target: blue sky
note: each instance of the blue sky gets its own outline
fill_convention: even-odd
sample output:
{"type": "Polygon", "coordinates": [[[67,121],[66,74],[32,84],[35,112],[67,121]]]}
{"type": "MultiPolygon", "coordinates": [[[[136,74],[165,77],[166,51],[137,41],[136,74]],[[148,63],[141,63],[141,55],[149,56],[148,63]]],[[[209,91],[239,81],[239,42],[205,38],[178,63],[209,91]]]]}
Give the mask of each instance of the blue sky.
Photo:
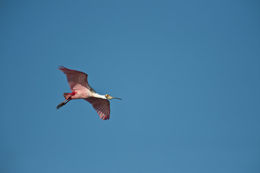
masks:
{"type": "Polygon", "coordinates": [[[0,71],[2,75],[0,109],[0,173],[58,173],[85,172],[138,173],[148,172],[181,173],[231,173],[260,173],[260,106],[260,14],[258,1],[233,0],[208,1],[204,0],[166,1],[131,0],[127,1],[84,0],[78,1],[66,0],[62,1],[40,0],[3,0],[0,4],[0,71]],[[122,102],[114,99],[111,104],[111,120],[101,121],[92,106],[83,100],[73,101],[58,111],[54,107],[63,100],[62,93],[70,91],[65,76],[56,68],[60,65],[86,72],[89,76],[89,83],[97,92],[123,98],[122,102]]]}

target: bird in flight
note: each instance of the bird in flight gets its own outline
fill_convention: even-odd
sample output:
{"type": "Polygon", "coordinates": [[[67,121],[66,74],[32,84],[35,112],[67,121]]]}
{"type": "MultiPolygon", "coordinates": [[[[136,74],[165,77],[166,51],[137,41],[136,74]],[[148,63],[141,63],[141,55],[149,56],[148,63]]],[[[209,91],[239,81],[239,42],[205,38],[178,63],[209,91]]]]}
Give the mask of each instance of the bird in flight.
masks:
{"type": "Polygon", "coordinates": [[[62,66],[58,68],[66,75],[70,88],[72,92],[70,93],[64,93],[64,96],[65,100],[55,107],[58,109],[66,104],[70,101],[76,99],[83,99],[89,102],[97,112],[101,119],[106,120],[110,119],[110,104],[109,100],[113,99],[117,99],[121,100],[121,98],[113,97],[107,94],[105,95],[101,95],[95,92],[90,86],[87,79],[88,75],[86,73],[66,68],[62,66]]]}

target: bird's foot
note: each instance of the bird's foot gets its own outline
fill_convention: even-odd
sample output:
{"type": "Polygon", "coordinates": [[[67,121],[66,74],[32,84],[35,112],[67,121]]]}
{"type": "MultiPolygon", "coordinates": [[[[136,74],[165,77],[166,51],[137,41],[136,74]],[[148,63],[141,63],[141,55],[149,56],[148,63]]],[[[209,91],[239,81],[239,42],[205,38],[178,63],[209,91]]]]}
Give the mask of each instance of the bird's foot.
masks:
{"type": "Polygon", "coordinates": [[[67,103],[63,102],[58,105],[57,106],[56,108],[58,109],[66,104],[67,103]]]}

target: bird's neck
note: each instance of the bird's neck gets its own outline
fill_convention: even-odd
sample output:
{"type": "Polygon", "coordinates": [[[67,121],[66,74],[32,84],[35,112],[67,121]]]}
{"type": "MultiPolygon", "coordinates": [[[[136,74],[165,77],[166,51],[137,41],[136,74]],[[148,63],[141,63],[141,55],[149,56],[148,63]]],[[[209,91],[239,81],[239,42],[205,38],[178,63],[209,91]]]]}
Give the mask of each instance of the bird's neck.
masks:
{"type": "Polygon", "coordinates": [[[104,96],[106,95],[101,95],[97,93],[93,93],[92,96],[93,97],[105,99],[108,99],[104,96]]]}

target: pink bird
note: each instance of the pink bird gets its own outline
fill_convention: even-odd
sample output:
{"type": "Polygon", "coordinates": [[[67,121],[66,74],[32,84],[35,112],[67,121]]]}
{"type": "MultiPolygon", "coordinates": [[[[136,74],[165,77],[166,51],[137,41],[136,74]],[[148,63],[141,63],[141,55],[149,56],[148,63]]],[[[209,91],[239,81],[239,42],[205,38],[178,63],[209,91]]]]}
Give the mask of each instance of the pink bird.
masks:
{"type": "Polygon", "coordinates": [[[64,96],[65,100],[58,105],[57,104],[57,109],[58,109],[66,104],[71,100],[76,99],[83,99],[89,102],[97,112],[101,119],[106,120],[110,119],[110,104],[109,100],[114,99],[118,99],[122,100],[119,98],[113,97],[107,94],[105,95],[101,95],[97,93],[92,89],[88,83],[87,79],[88,75],[85,73],[78,71],[69,69],[64,67],[60,67],[59,69],[63,72],[64,72],[67,77],[68,82],[70,86],[70,88],[72,92],[70,93],[64,93],[64,96]]]}

